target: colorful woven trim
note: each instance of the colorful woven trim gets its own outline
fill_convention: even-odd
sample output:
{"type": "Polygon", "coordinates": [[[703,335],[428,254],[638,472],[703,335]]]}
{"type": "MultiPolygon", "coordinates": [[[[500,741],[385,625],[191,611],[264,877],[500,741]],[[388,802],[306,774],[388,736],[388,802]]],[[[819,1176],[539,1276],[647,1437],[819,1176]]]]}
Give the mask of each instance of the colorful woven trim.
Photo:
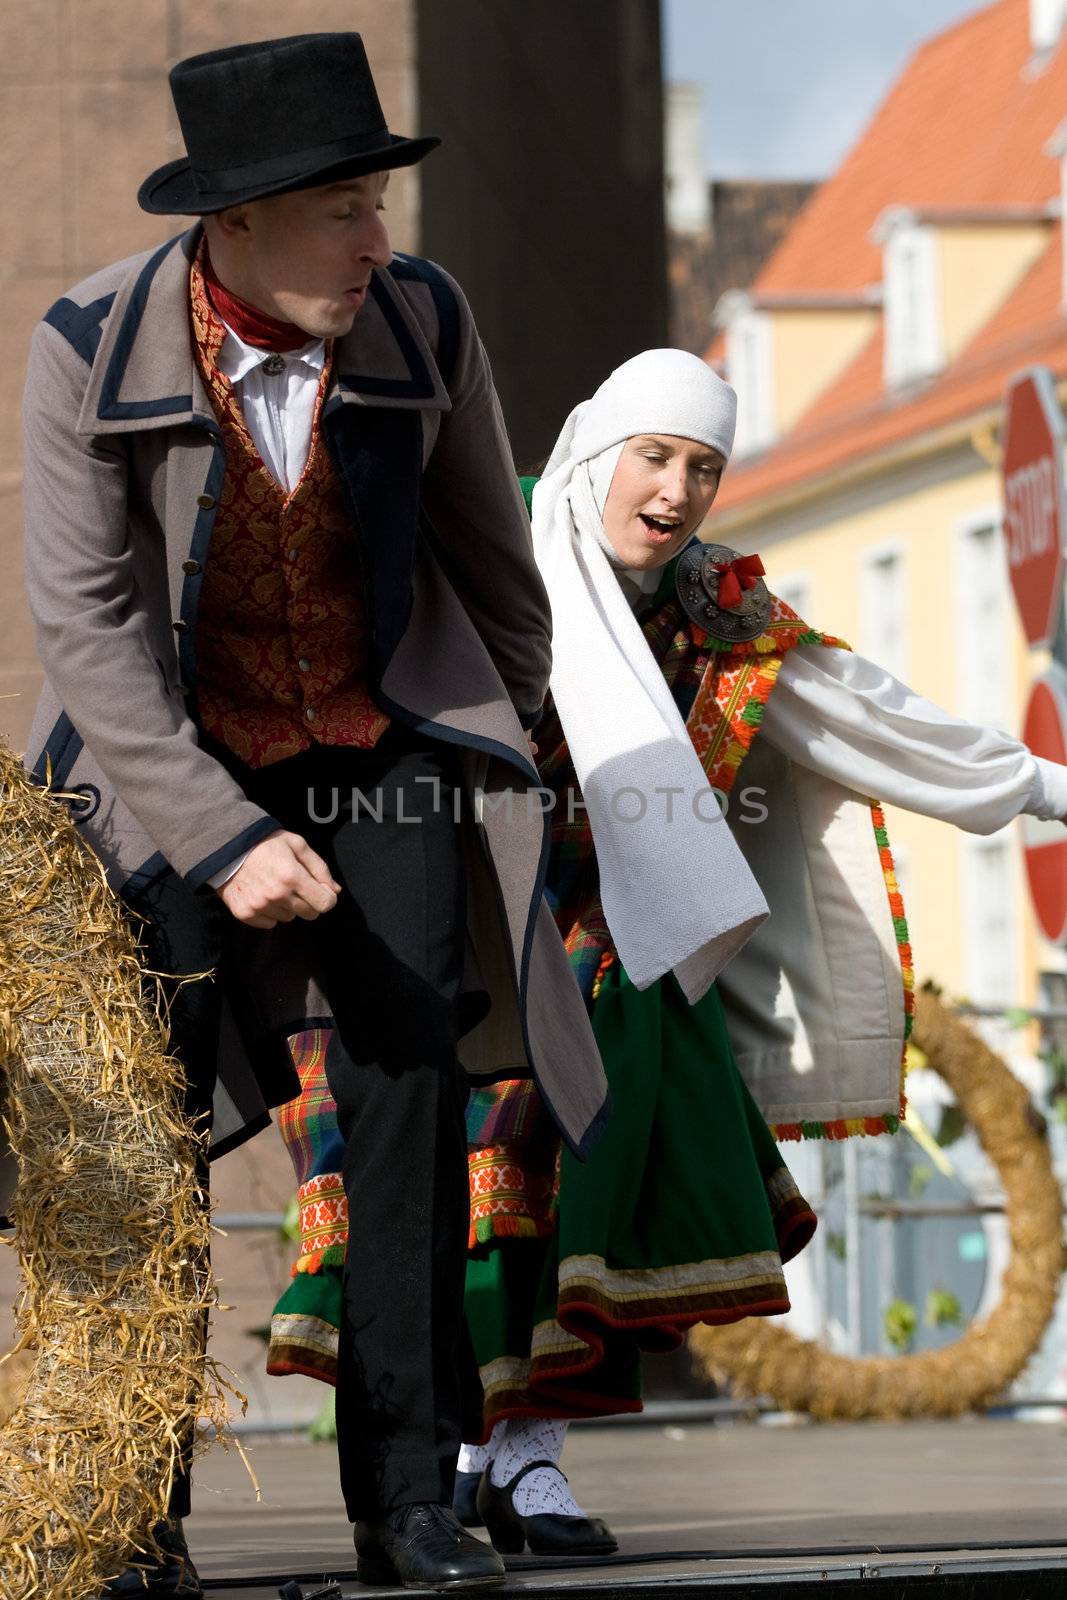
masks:
{"type": "Polygon", "coordinates": [[[344,1264],[347,1239],[347,1231],[337,1236],[335,1242],[324,1248],[300,1256],[291,1270],[291,1276],[295,1278],[301,1274],[315,1275],[330,1267],[342,1268],[344,1264]]]}
{"type": "MultiPolygon", "coordinates": [[[[318,1173],[298,1188],[299,1227],[301,1262],[320,1257],[326,1252],[339,1245],[343,1248],[348,1234],[348,1205],[344,1194],[341,1173],[318,1173]]],[[[318,1270],[301,1266],[299,1261],[294,1271],[318,1270]]]]}
{"type": "Polygon", "coordinates": [[[548,1171],[525,1158],[523,1151],[507,1145],[496,1145],[469,1151],[471,1207],[469,1246],[484,1245],[494,1239],[549,1237],[554,1229],[558,1186],[555,1160],[548,1171]]]}
{"type": "MultiPolygon", "coordinates": [[[[693,642],[714,651],[687,721],[687,729],[713,788],[729,796],[744,758],[752,747],[787,651],[801,644],[849,649],[844,641],[809,627],[781,600],[773,596],[771,620],[764,634],[747,644],[728,646],[707,637],[693,626],[693,642]]],[[[899,1114],[772,1125],[776,1140],[827,1139],[840,1140],[857,1135],[877,1135],[897,1132],[905,1111],[904,1079],[907,1041],[913,1024],[915,980],[907,924],[882,808],[872,800],[871,815],[897,943],[904,993],[905,1027],[902,1047],[899,1114]]]]}
{"type": "Polygon", "coordinates": [[[309,1185],[318,1174],[336,1175],[343,1157],[344,1145],[337,1123],[336,1106],[329,1088],[325,1065],[331,1030],[325,1026],[301,1031],[289,1038],[290,1053],[301,1084],[301,1094],[278,1109],[276,1114],[279,1131],[292,1159],[298,1186],[309,1185]]]}
{"type": "Polygon", "coordinates": [[[752,747],[786,652],[799,645],[817,645],[848,649],[843,640],[810,628],[784,601],[772,596],[772,611],[767,630],[755,640],[731,646],[715,641],[691,623],[690,630],[695,644],[714,653],[702,680],[687,721],[687,729],[712,787],[727,795],[731,792],[743,759],[752,747]]]}
{"type": "Polygon", "coordinates": [[[622,1271],[609,1267],[601,1256],[568,1256],[560,1263],[558,1315],[535,1324],[528,1356],[503,1355],[481,1367],[486,1436],[495,1424],[509,1416],[575,1417],[609,1415],[642,1410],[641,1398],[604,1383],[603,1367],[607,1345],[622,1331],[642,1350],[661,1353],[679,1348],[688,1329],[697,1324],[726,1325],[751,1316],[783,1315],[791,1307],[779,1256],[771,1251],[718,1261],[707,1261],[650,1269],[622,1271]],[[587,1390],[580,1379],[595,1374],[587,1390]]]}

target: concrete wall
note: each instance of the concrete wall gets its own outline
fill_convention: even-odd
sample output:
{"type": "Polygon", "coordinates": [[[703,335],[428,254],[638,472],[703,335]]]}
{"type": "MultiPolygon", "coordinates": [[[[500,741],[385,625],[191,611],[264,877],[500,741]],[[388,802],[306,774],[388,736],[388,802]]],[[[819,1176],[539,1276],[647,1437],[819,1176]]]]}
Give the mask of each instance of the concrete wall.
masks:
{"type": "MultiPolygon", "coordinates": [[[[364,34],[388,120],[400,132],[415,132],[416,105],[412,6],[408,0],[4,0],[0,7],[0,153],[5,210],[0,272],[5,304],[4,359],[0,373],[0,735],[22,748],[39,679],[21,582],[20,439],[19,408],[29,334],[45,309],[69,287],[97,268],[159,242],[183,227],[181,221],[148,217],[136,206],[136,189],[151,169],[183,153],[166,77],[169,66],[182,57],[233,43],[300,32],[356,29],[364,34]]],[[[398,173],[389,190],[389,218],[398,247],[417,246],[418,172],[398,173]]]]}
{"type": "Polygon", "coordinates": [[[494,368],[516,458],[523,465],[547,454],[567,413],[622,360],[648,346],[667,343],[667,291],[663,213],[663,152],[659,6],[652,0],[526,0],[520,5],[491,0],[417,0],[420,126],[443,135],[446,144],[424,164],[422,195],[422,250],[458,276],[470,299],[494,368]]]}

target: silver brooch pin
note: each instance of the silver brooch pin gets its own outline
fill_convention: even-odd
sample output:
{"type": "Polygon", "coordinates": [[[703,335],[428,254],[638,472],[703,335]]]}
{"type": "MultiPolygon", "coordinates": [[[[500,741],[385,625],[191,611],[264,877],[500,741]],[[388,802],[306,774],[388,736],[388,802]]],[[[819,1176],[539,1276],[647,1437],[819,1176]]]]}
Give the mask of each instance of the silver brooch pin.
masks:
{"type": "Polygon", "coordinates": [[[724,642],[738,644],[757,638],[765,631],[771,615],[771,596],[762,578],[743,591],[740,603],[727,609],[719,600],[720,576],[739,555],[736,551],[722,545],[695,545],[681,554],[676,571],[676,592],[684,610],[691,620],[713,637],[724,642]]]}

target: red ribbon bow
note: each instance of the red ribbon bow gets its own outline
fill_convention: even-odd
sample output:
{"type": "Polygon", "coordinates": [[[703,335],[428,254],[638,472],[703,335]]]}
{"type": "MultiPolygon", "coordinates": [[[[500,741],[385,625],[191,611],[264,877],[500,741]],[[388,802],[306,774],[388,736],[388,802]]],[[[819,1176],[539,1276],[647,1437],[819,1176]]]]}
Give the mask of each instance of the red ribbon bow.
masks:
{"type": "Polygon", "coordinates": [[[736,557],[732,562],[715,562],[714,569],[719,574],[718,603],[725,609],[732,609],[741,604],[744,591],[749,591],[756,587],[758,578],[765,574],[765,569],[759,555],[736,557]]]}

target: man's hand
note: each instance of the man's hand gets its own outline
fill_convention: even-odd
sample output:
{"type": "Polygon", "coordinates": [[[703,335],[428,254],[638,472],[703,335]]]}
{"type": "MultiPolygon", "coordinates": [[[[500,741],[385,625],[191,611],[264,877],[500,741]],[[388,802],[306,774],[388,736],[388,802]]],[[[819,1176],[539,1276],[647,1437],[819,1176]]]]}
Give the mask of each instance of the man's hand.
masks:
{"type": "Polygon", "coordinates": [[[310,921],[333,909],[342,886],[334,880],[325,862],[299,834],[282,831],[270,836],[252,849],[239,869],[217,891],[231,913],[241,922],[251,927],[266,930],[298,918],[310,921]]]}

